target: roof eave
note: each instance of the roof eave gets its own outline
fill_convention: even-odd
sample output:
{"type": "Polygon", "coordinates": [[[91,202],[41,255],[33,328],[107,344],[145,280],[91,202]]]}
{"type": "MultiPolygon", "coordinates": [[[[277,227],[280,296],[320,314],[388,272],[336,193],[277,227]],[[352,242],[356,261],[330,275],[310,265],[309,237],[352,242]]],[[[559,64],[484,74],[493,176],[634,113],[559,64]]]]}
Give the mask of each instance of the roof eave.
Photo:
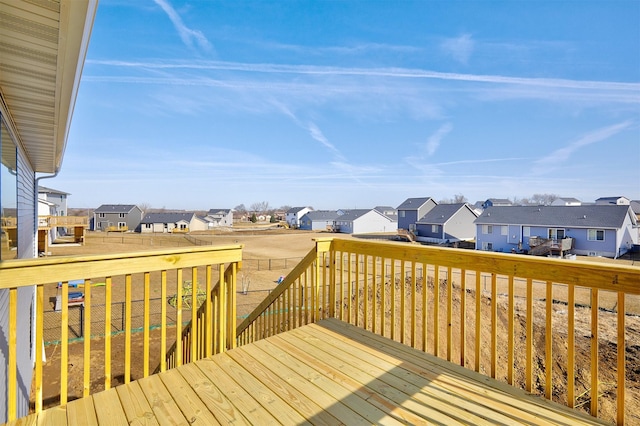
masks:
{"type": "Polygon", "coordinates": [[[54,162],[49,169],[34,170],[38,172],[47,173],[57,173],[61,168],[74,109],[92,29],[97,9],[98,0],[61,0],[60,8],[59,50],[57,60],[56,86],[55,97],[55,116],[53,133],[54,153],[54,162]]]}

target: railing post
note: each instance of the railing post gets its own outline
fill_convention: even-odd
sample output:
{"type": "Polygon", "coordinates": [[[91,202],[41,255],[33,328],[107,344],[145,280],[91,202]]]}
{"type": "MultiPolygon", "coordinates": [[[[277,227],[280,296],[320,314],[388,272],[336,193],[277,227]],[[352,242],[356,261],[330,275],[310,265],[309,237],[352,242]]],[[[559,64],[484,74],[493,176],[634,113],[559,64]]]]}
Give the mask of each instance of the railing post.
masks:
{"type": "Polygon", "coordinates": [[[319,298],[321,278],[321,270],[324,277],[326,265],[324,264],[325,260],[324,253],[331,252],[330,261],[329,298],[329,316],[333,317],[335,313],[335,259],[333,251],[331,249],[331,245],[333,238],[321,238],[315,239],[316,245],[316,265],[314,281],[314,291],[316,300],[320,300],[319,298]]]}
{"type": "Polygon", "coordinates": [[[227,334],[228,342],[227,346],[230,350],[236,347],[236,290],[237,284],[236,280],[238,263],[233,263],[231,266],[231,275],[226,286],[227,292],[228,309],[227,310],[227,324],[228,330],[227,334]]]}

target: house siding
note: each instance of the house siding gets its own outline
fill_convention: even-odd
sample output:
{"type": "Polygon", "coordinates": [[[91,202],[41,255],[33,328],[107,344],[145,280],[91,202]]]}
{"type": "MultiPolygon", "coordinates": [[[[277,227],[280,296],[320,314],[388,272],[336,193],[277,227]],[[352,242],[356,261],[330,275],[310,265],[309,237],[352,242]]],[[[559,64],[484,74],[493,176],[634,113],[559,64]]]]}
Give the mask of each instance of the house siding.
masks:
{"type": "Polygon", "coordinates": [[[142,219],[142,212],[140,208],[135,205],[130,211],[126,212],[94,212],[94,230],[106,230],[107,227],[112,226],[117,226],[121,222],[125,223],[129,231],[133,231],[137,229],[142,219]],[[120,213],[124,214],[124,217],[120,217],[120,213]],[[104,214],[104,218],[100,216],[104,214]]]}
{"type": "Polygon", "coordinates": [[[475,236],[475,228],[474,221],[477,217],[475,213],[465,204],[455,205],[449,205],[443,204],[433,207],[416,225],[416,233],[418,241],[439,243],[448,241],[453,242],[465,240],[472,240],[475,236]],[[437,225],[437,229],[433,228],[437,225]]]}
{"type": "Polygon", "coordinates": [[[431,209],[438,204],[432,199],[430,198],[425,201],[419,206],[417,208],[413,207],[409,209],[399,206],[397,210],[398,214],[397,228],[409,230],[417,223],[419,219],[425,216],[431,209]]]}
{"type": "Polygon", "coordinates": [[[341,217],[337,218],[335,222],[339,227],[339,232],[344,233],[357,234],[379,232],[397,232],[397,222],[393,222],[389,218],[374,210],[372,210],[353,219],[348,218],[348,212],[345,218],[341,217]]]}
{"type": "MultiPolygon", "coordinates": [[[[26,416],[29,412],[29,402],[34,356],[30,341],[33,335],[35,322],[33,317],[34,313],[33,307],[35,291],[35,287],[23,287],[18,290],[17,317],[17,330],[15,330],[17,341],[16,349],[18,354],[17,361],[17,417],[26,416]]],[[[17,204],[18,226],[18,258],[33,258],[37,256],[35,217],[37,194],[35,188],[35,174],[22,151],[18,149],[17,162],[17,204]]],[[[6,395],[8,342],[9,294],[9,290],[0,290],[0,394],[6,395]]],[[[5,397],[0,404],[0,421],[6,420],[8,411],[7,401],[5,397]]]]}

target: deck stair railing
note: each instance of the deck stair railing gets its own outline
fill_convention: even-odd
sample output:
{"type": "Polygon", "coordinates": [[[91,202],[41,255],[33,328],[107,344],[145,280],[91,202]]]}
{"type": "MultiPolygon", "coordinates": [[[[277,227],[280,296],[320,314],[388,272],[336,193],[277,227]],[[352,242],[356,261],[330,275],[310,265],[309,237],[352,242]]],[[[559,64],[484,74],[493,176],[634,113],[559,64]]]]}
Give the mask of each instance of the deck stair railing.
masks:
{"type": "MultiPolygon", "coordinates": [[[[235,332],[236,324],[234,311],[236,303],[235,294],[235,277],[237,270],[237,264],[231,264],[224,270],[220,269],[217,284],[213,291],[204,291],[206,297],[203,302],[200,301],[198,291],[193,291],[187,296],[188,300],[187,304],[191,310],[191,320],[184,327],[181,334],[181,339],[176,340],[167,352],[163,364],[158,365],[154,373],[159,372],[201,359],[223,351],[235,345],[235,332]],[[213,324],[226,324],[226,327],[221,327],[214,332],[213,324]]],[[[176,304],[184,303],[184,297],[176,298],[176,304]]],[[[211,282],[211,277],[207,277],[206,282],[211,282]]]]}
{"type": "Polygon", "coordinates": [[[639,384],[626,378],[634,357],[626,359],[625,351],[638,345],[637,326],[626,330],[626,323],[637,324],[640,307],[640,268],[633,266],[414,245],[327,238],[316,240],[316,246],[303,260],[237,328],[238,345],[242,345],[328,317],[337,318],[518,387],[573,408],[586,409],[593,417],[599,417],[605,403],[614,416],[605,420],[621,424],[638,422],[639,384]]]}
{"type": "Polygon", "coordinates": [[[61,406],[69,401],[70,363],[69,342],[69,282],[81,280],[84,299],[83,343],[82,362],[73,368],[80,368],[74,379],[81,375],[83,385],[76,397],[85,397],[92,393],[112,387],[116,380],[114,376],[114,362],[124,362],[123,377],[117,379],[127,383],[132,380],[132,363],[140,364],[138,358],[142,358],[140,378],[148,376],[157,363],[153,358],[166,353],[168,345],[175,339],[174,354],[169,363],[161,355],[159,370],[165,370],[201,355],[208,356],[235,346],[236,313],[235,308],[236,272],[242,260],[242,245],[230,245],[161,250],[111,255],[59,257],[24,260],[11,260],[0,262],[0,293],[9,302],[6,307],[8,314],[8,348],[6,356],[7,421],[16,419],[18,411],[18,359],[17,342],[26,338],[16,334],[25,327],[17,327],[18,307],[25,305],[24,297],[35,301],[35,332],[32,347],[35,352],[35,364],[33,374],[33,408],[37,413],[43,410],[43,391],[44,383],[60,380],[58,402],[61,406]],[[117,286],[119,293],[124,293],[125,311],[124,354],[112,352],[112,333],[104,333],[104,342],[96,343],[87,336],[92,336],[92,290],[105,299],[99,303],[106,305],[104,317],[106,331],[110,329],[112,296],[117,286]],[[46,376],[43,358],[43,315],[45,308],[45,286],[59,287],[61,305],[60,312],[61,343],[57,349],[60,355],[59,369],[51,376],[46,376]],[[132,354],[134,347],[132,337],[131,314],[132,293],[142,293],[145,302],[143,335],[141,353],[132,354]],[[167,324],[168,302],[161,305],[160,312],[150,312],[151,291],[159,292],[162,300],[167,300],[167,293],[176,289],[175,324],[167,324]],[[183,343],[182,314],[188,311],[199,320],[197,338],[183,343]],[[181,295],[182,282],[189,279],[193,284],[193,299],[197,297],[199,287],[205,290],[207,297],[198,312],[196,299],[184,304],[181,295]],[[161,318],[159,351],[152,352],[150,344],[150,318],[159,314],[161,318]],[[91,367],[97,363],[103,365],[104,385],[95,382],[103,376],[96,377],[91,367]],[[183,357],[184,344],[189,345],[187,358],[183,357]],[[99,353],[104,353],[103,358],[97,358],[99,353]]]}

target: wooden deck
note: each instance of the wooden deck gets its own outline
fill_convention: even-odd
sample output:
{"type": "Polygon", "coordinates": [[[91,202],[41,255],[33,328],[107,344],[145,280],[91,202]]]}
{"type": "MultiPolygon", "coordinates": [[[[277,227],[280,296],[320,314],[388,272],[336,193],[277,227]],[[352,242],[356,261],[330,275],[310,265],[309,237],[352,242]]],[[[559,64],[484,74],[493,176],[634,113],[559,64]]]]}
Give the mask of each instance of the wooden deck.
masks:
{"type": "Polygon", "coordinates": [[[429,355],[337,320],[330,318],[193,363],[102,392],[19,420],[12,424],[202,424],[349,424],[472,424],[476,425],[489,424],[601,424],[598,420],[429,355]]]}

